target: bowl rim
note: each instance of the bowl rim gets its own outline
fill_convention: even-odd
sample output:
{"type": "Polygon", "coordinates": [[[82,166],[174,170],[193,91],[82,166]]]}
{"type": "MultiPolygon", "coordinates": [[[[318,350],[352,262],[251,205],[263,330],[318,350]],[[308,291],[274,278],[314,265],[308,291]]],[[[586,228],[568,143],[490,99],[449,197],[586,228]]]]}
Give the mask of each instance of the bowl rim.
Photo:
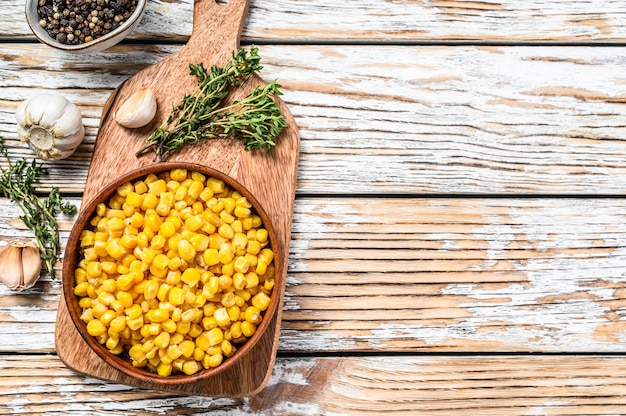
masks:
{"type": "Polygon", "coordinates": [[[106,363],[125,375],[141,381],[161,385],[177,385],[193,383],[217,376],[241,361],[259,341],[268,329],[274,315],[281,302],[279,298],[284,278],[283,268],[284,262],[275,260],[284,254],[280,250],[276,233],[270,218],[260,203],[249,190],[235,179],[209,166],[188,162],[159,162],[132,170],[116,179],[102,189],[83,206],[72,228],[67,242],[62,265],[62,289],[64,301],[70,317],[77,331],[90,348],[106,363]],[[98,204],[109,199],[121,184],[142,178],[152,173],[159,174],[175,168],[184,168],[190,171],[194,171],[223,180],[233,190],[237,190],[251,202],[254,212],[260,216],[264,227],[268,232],[271,247],[274,252],[275,284],[270,297],[270,304],[255,332],[232,356],[227,358],[217,367],[202,370],[192,375],[176,374],[164,377],[145,368],[134,367],[129,359],[112,354],[92,336],[87,333],[86,325],[80,318],[82,311],[73,292],[75,284],[74,271],[78,264],[80,235],[94,214],[98,204]]]}
{"type": "Polygon", "coordinates": [[[38,0],[26,0],[25,5],[25,14],[26,20],[32,32],[38,40],[47,45],[60,50],[77,53],[96,52],[112,46],[122,41],[131,32],[141,19],[145,10],[147,0],[137,0],[137,5],[135,10],[127,20],[120,26],[114,30],[106,34],[87,43],[72,45],[68,45],[60,43],[48,35],[48,34],[39,24],[39,16],[37,12],[38,0]],[[110,45],[106,44],[117,36],[121,36],[119,40],[110,45]]]}

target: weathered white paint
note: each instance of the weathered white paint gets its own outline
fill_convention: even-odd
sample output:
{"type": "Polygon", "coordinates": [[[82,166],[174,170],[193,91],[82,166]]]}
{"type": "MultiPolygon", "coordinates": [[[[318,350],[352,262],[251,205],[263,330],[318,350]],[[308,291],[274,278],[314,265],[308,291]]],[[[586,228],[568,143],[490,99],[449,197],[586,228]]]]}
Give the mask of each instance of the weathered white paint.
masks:
{"type": "MultiPolygon", "coordinates": [[[[263,77],[282,83],[285,100],[301,129],[301,158],[284,311],[278,349],[292,357],[279,356],[267,388],[257,398],[233,399],[175,396],[104,382],[72,373],[54,353],[54,324],[60,284],[45,277],[32,289],[18,295],[0,287],[0,353],[1,414],[125,414],[141,416],[175,413],[194,415],[319,415],[464,413],[489,415],[516,414],[619,414],[626,404],[623,356],[601,356],[606,352],[623,352],[626,331],[625,316],[626,224],[622,199],[595,199],[598,194],[623,194],[626,187],[624,117],[626,59],[618,47],[563,46],[569,42],[624,43],[626,31],[626,5],[619,1],[387,1],[361,0],[345,4],[323,0],[252,0],[243,35],[245,45],[262,38],[263,77]],[[474,351],[470,356],[411,355],[407,352],[474,351]],[[526,355],[530,352],[593,352],[597,356],[526,355]],[[466,199],[437,198],[448,193],[477,195],[466,199]],[[550,43],[545,46],[514,46],[521,41],[550,43]],[[578,195],[568,200],[544,196],[558,193],[578,195]],[[361,350],[376,355],[358,358],[348,356],[361,350]],[[523,355],[498,357],[498,351],[519,352],[523,355]],[[515,199],[519,192],[539,196],[532,199],[515,199]],[[325,351],[327,358],[297,356],[325,351]],[[373,44],[341,44],[346,38],[373,44]],[[443,46],[452,39],[468,45],[443,46]],[[512,198],[492,198],[504,192],[512,198]]],[[[64,192],[82,193],[102,107],[110,92],[128,76],[180,49],[189,33],[192,0],[154,2],[137,32],[124,44],[89,58],[57,53],[37,43],[3,43],[0,62],[0,134],[7,139],[12,156],[31,156],[23,144],[17,143],[13,112],[19,102],[42,90],[59,90],[81,107],[88,135],[71,160],[48,164],[52,173],[39,190],[59,185],[64,192]],[[168,44],[136,45],[132,40],[141,38],[168,44]]],[[[0,38],[33,40],[21,16],[22,0],[5,0],[0,11],[0,38]]],[[[0,246],[11,237],[29,234],[15,219],[20,212],[0,198],[0,246]]],[[[73,220],[62,220],[63,243],[73,220]]]]}
{"type": "MultiPolygon", "coordinates": [[[[623,194],[626,184],[623,103],[626,96],[626,83],[621,75],[626,68],[626,62],[618,48],[545,47],[313,46],[261,45],[264,79],[278,79],[284,88],[284,99],[298,122],[302,139],[298,191],[309,194],[348,193],[469,194],[478,193],[623,194]],[[382,77],[379,62],[388,62],[382,77]]],[[[43,88],[63,88],[63,93],[84,111],[87,138],[74,157],[52,166],[51,184],[62,186],[64,190],[80,192],[87,170],[102,106],[111,90],[133,73],[177,50],[178,45],[157,47],[153,54],[140,47],[123,46],[93,57],[91,65],[108,69],[85,74],[85,63],[76,57],[53,56],[41,45],[32,46],[40,53],[42,69],[33,70],[33,63],[23,61],[30,49],[9,45],[3,53],[7,57],[0,62],[0,77],[6,76],[9,89],[0,89],[0,130],[16,156],[29,152],[13,140],[17,137],[13,112],[19,102],[43,88]],[[66,167],[73,181],[62,170],[66,167]]]]}

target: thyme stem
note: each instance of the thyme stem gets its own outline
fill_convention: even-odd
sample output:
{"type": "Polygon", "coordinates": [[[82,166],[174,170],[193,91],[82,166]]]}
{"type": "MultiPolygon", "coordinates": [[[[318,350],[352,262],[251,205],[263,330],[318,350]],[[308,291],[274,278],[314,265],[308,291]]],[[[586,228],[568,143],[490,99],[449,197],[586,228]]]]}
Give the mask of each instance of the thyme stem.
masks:
{"type": "Polygon", "coordinates": [[[60,212],[70,215],[76,213],[76,206],[68,202],[64,202],[61,197],[58,188],[54,187],[45,199],[41,199],[36,195],[33,183],[37,182],[40,178],[48,173],[47,169],[33,159],[30,164],[26,159],[21,159],[14,164],[9,157],[8,152],[4,144],[4,138],[0,136],[0,154],[7,160],[8,166],[5,170],[0,168],[0,191],[3,197],[8,198],[19,207],[23,214],[20,218],[28,228],[34,232],[35,240],[38,247],[41,259],[52,279],[56,278],[54,267],[55,262],[59,259],[60,247],[59,231],[55,216],[60,212]]]}
{"type": "Polygon", "coordinates": [[[193,144],[205,139],[224,138],[233,138],[243,141],[245,150],[266,149],[270,150],[276,144],[275,139],[286,125],[286,121],[273,97],[281,94],[279,85],[274,81],[262,87],[257,87],[243,100],[224,105],[224,101],[233,88],[241,84],[246,76],[261,69],[258,48],[251,46],[249,56],[244,49],[232,53],[233,59],[222,68],[213,65],[208,71],[201,63],[197,65],[190,64],[190,75],[198,77],[198,85],[192,94],[184,96],[179,104],[174,106],[166,121],[149,136],[144,146],[135,153],[139,157],[151,151],[155,153],[155,160],[163,160],[185,145],[193,144]]]}

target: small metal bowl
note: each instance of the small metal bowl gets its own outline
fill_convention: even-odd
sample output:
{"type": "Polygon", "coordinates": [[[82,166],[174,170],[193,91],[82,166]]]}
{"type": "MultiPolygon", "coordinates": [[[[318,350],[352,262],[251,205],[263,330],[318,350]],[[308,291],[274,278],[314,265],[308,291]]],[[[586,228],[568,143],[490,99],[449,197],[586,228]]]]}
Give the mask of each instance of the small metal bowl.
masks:
{"type": "Polygon", "coordinates": [[[154,387],[181,386],[205,381],[238,364],[262,338],[268,329],[280,303],[278,287],[283,284],[282,261],[277,261],[284,253],[279,252],[276,233],[268,216],[256,198],[236,180],[220,172],[206,166],[182,162],[163,162],[134,170],[121,176],[101,191],[84,205],[71,231],[64,254],[62,274],[62,287],[64,298],[70,317],[78,332],[89,347],[105,362],[120,372],[133,379],[154,387]],[[181,167],[191,172],[198,172],[222,180],[231,190],[235,190],[248,199],[254,212],[260,216],[264,227],[268,232],[270,246],[274,252],[275,285],[270,296],[269,308],[263,312],[263,319],[258,325],[255,333],[242,344],[237,347],[237,351],[216,367],[202,370],[192,375],[178,374],[162,377],[146,368],[135,367],[127,356],[113,354],[103,345],[87,332],[86,324],[81,319],[82,309],[79,304],[78,297],[74,294],[75,280],[75,271],[80,260],[80,236],[82,231],[90,227],[90,220],[95,214],[99,203],[106,203],[116,192],[119,186],[130,181],[132,183],[151,174],[158,174],[181,167]]]}
{"type": "Polygon", "coordinates": [[[136,27],[139,23],[143,15],[147,0],[138,0],[136,9],[128,19],[120,26],[116,29],[104,35],[89,42],[73,45],[69,45],[61,43],[52,38],[39,24],[40,18],[37,11],[38,4],[38,0],[26,0],[25,9],[25,13],[26,19],[33,33],[39,41],[56,49],[77,54],[92,53],[98,52],[109,48],[117,44],[129,35],[136,27]]]}

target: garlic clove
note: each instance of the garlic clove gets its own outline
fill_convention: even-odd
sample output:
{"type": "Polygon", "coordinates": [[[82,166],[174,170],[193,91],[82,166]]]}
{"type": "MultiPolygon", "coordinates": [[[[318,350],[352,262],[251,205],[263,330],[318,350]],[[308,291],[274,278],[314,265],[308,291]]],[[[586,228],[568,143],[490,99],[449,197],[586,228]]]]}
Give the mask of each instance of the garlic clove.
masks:
{"type": "Polygon", "coordinates": [[[0,281],[12,290],[20,290],[23,280],[23,274],[21,254],[22,250],[11,242],[0,250],[0,281]]]}
{"type": "Polygon", "coordinates": [[[40,276],[41,270],[41,258],[38,247],[33,244],[27,244],[22,249],[22,267],[23,277],[22,286],[20,290],[27,289],[35,285],[40,276]]]}
{"type": "Polygon", "coordinates": [[[38,280],[40,276],[41,264],[41,258],[38,248],[33,242],[11,241],[7,245],[0,249],[0,281],[12,290],[19,291],[32,287],[38,280]]]}
{"type": "Polygon", "coordinates": [[[53,126],[55,121],[62,116],[68,101],[62,96],[58,94],[42,93],[26,101],[24,111],[27,107],[26,116],[26,120],[28,124],[40,124],[44,127],[48,128],[53,126]]]}
{"type": "Polygon", "coordinates": [[[137,128],[145,126],[151,122],[156,114],[157,106],[156,99],[151,89],[143,87],[133,93],[119,108],[116,112],[115,119],[122,126],[130,128],[137,128]]]}

